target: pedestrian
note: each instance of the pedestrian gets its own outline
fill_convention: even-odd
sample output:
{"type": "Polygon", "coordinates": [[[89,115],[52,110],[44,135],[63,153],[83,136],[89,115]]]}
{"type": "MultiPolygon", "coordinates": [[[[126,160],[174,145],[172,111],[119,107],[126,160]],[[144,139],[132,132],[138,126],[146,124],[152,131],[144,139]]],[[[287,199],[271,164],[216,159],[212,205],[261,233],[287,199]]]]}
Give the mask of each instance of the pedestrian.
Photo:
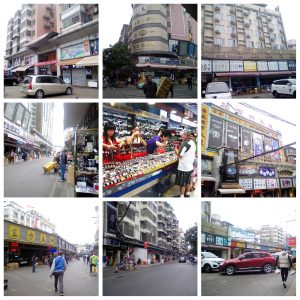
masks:
{"type": "Polygon", "coordinates": [[[103,268],[107,267],[106,266],[107,260],[106,261],[106,257],[104,254],[103,259],[103,268]]]}
{"type": "Polygon", "coordinates": [[[171,93],[171,98],[175,97],[174,96],[174,84],[175,84],[173,80],[172,81],[169,91],[168,90],[166,98],[168,98],[169,93],[171,93]]]}
{"type": "Polygon", "coordinates": [[[191,139],[192,132],[187,129],[185,129],[180,132],[182,142],[179,150],[175,149],[175,153],[179,160],[177,170],[175,182],[176,185],[179,185],[180,189],[180,194],[176,196],[181,198],[186,197],[190,197],[191,181],[194,168],[194,163],[196,155],[196,147],[195,142],[191,139]]]}
{"type": "Polygon", "coordinates": [[[168,130],[163,130],[159,132],[158,135],[153,137],[147,141],[147,147],[146,145],[147,154],[153,154],[157,151],[158,147],[165,148],[168,144],[168,142],[172,135],[170,131],[168,130]]]}
{"type": "Polygon", "coordinates": [[[62,182],[66,181],[65,176],[66,167],[67,163],[67,157],[66,150],[65,150],[61,152],[60,160],[61,176],[61,182],[62,182]]]}
{"type": "Polygon", "coordinates": [[[48,264],[50,268],[51,268],[53,261],[53,257],[51,254],[48,259],[48,264]]]}
{"type": "Polygon", "coordinates": [[[96,268],[97,266],[98,258],[96,254],[94,252],[93,255],[89,258],[90,264],[90,273],[92,273],[92,268],[94,267],[96,268]]]}
{"type": "Polygon", "coordinates": [[[84,255],[83,255],[83,261],[85,265],[86,256],[84,255]]]}
{"type": "Polygon", "coordinates": [[[282,282],[285,289],[286,287],[286,281],[287,283],[289,269],[291,268],[292,264],[292,260],[290,256],[286,250],[282,250],[278,257],[277,258],[277,265],[280,269],[281,270],[281,274],[282,282]]]}
{"type": "Polygon", "coordinates": [[[189,76],[187,78],[188,89],[191,90],[192,90],[192,78],[193,77],[189,76]]]}
{"type": "Polygon", "coordinates": [[[146,81],[144,85],[143,84],[143,89],[145,96],[145,98],[156,98],[157,89],[157,85],[154,81],[153,83],[151,76],[147,75],[149,76],[146,76],[146,81]]]}
{"type": "Polygon", "coordinates": [[[31,264],[32,262],[32,272],[35,272],[36,270],[37,260],[37,256],[36,258],[35,253],[32,257],[31,264]]]}
{"type": "Polygon", "coordinates": [[[63,288],[64,290],[63,282],[64,272],[66,271],[67,265],[65,260],[63,257],[61,252],[59,252],[57,256],[54,259],[51,267],[50,274],[50,279],[53,275],[55,279],[54,282],[55,293],[56,292],[58,291],[57,285],[59,282],[59,290],[60,296],[64,296],[63,288]]]}
{"type": "Polygon", "coordinates": [[[90,256],[88,254],[86,257],[87,262],[87,266],[89,264],[90,260],[90,256]]]}

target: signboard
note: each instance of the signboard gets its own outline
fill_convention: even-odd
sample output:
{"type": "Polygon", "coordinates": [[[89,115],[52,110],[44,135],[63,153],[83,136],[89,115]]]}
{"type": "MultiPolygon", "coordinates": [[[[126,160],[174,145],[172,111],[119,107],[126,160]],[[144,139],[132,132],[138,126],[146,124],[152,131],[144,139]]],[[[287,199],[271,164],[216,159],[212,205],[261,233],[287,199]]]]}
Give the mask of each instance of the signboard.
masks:
{"type": "Polygon", "coordinates": [[[212,71],[212,61],[210,60],[201,60],[201,72],[204,73],[211,73],[212,71]]]}
{"type": "Polygon", "coordinates": [[[230,63],[230,71],[233,72],[242,72],[244,70],[243,67],[243,61],[235,60],[231,60],[230,63]]]}
{"type": "Polygon", "coordinates": [[[244,61],[244,71],[247,72],[252,72],[257,70],[256,66],[256,62],[254,61],[244,61]]]}
{"type": "Polygon", "coordinates": [[[289,237],[288,240],[288,246],[291,247],[296,247],[296,237],[289,237]]]}
{"type": "Polygon", "coordinates": [[[116,208],[108,204],[107,205],[107,232],[114,234],[116,233],[116,208]]]}
{"type": "Polygon", "coordinates": [[[281,178],[280,180],[280,184],[281,188],[288,188],[293,187],[292,180],[292,178],[281,178]]]}
{"type": "Polygon", "coordinates": [[[255,165],[240,165],[239,168],[239,175],[242,176],[250,176],[258,174],[258,167],[255,165]]]}
{"type": "Polygon", "coordinates": [[[169,51],[171,52],[175,52],[173,53],[179,54],[179,49],[178,40],[174,40],[170,39],[169,42],[169,51]]]}
{"type": "Polygon", "coordinates": [[[278,71],[278,65],[277,61],[269,61],[268,64],[269,71],[278,71]]]}
{"type": "Polygon", "coordinates": [[[185,41],[180,41],[179,44],[179,55],[182,56],[187,56],[188,54],[188,45],[189,43],[185,41]]]}
{"type": "Polygon", "coordinates": [[[239,184],[243,189],[248,190],[253,190],[253,182],[251,178],[240,178],[239,180],[239,184]]]}
{"type": "Polygon", "coordinates": [[[252,148],[252,131],[243,127],[242,127],[241,131],[242,139],[242,149],[243,149],[245,153],[247,153],[251,152],[252,148]]]}
{"type": "Polygon", "coordinates": [[[257,61],[257,71],[268,71],[268,65],[267,61],[257,61]]]}
{"type": "Polygon", "coordinates": [[[208,146],[210,148],[217,148],[221,146],[222,146],[223,138],[223,133],[224,121],[220,119],[213,116],[211,116],[210,119],[209,135],[208,146]]]}
{"type": "Polygon", "coordinates": [[[229,60],[213,60],[213,72],[229,72],[229,60]]]}
{"type": "Polygon", "coordinates": [[[256,178],[254,178],[253,181],[254,189],[266,189],[266,179],[256,178]]]}
{"type": "Polygon", "coordinates": [[[228,237],[215,235],[213,234],[202,233],[201,236],[201,243],[217,245],[222,246],[229,246],[230,242],[229,243],[228,237]]]}
{"type": "Polygon", "coordinates": [[[224,246],[223,245],[223,237],[219,236],[216,236],[216,245],[224,246]]]}
{"type": "Polygon", "coordinates": [[[208,118],[208,113],[209,109],[208,106],[202,105],[201,106],[201,149],[202,153],[205,153],[206,142],[207,136],[208,118]]]}
{"type": "Polygon", "coordinates": [[[84,42],[67,47],[61,49],[61,60],[71,59],[83,57],[91,55],[90,54],[90,48],[89,41],[88,39],[84,41],[84,42]]]}
{"type": "Polygon", "coordinates": [[[212,167],[211,162],[212,164],[211,160],[205,159],[201,159],[201,175],[207,176],[211,176],[212,174],[212,167]]]}
{"type": "Polygon", "coordinates": [[[279,70],[283,71],[287,71],[288,69],[288,65],[287,61],[278,61],[278,64],[279,70]]]}
{"type": "Polygon", "coordinates": [[[30,242],[34,242],[35,240],[35,231],[33,230],[27,230],[26,237],[26,241],[30,242]]]}
{"type": "Polygon", "coordinates": [[[238,125],[235,125],[237,124],[227,122],[227,128],[226,135],[227,147],[238,149],[239,147],[239,133],[238,129],[239,129],[238,125]]]}
{"type": "Polygon", "coordinates": [[[42,244],[46,244],[46,234],[42,233],[40,233],[40,243],[42,244]]]}
{"type": "Polygon", "coordinates": [[[206,234],[205,239],[205,243],[210,244],[215,244],[216,242],[215,235],[210,234],[206,234]]]}
{"type": "MultiPolygon", "coordinates": [[[[281,160],[281,157],[280,150],[273,152],[274,160],[279,161],[281,160]]],[[[279,143],[278,141],[273,139],[272,142],[273,150],[279,148],[279,143]]]]}
{"type": "Polygon", "coordinates": [[[275,169],[270,167],[259,167],[259,175],[263,177],[275,177],[275,169]]]}
{"type": "Polygon", "coordinates": [[[19,241],[20,237],[20,227],[16,225],[10,224],[9,226],[9,230],[8,235],[10,239],[18,239],[19,241]]]}
{"type": "Polygon", "coordinates": [[[201,243],[203,243],[204,245],[205,241],[205,234],[203,233],[201,233],[201,243]]]}
{"type": "Polygon", "coordinates": [[[291,71],[296,71],[296,61],[288,61],[288,69],[291,71]]]}
{"type": "Polygon", "coordinates": [[[253,132],[253,145],[254,155],[258,155],[263,153],[263,144],[262,135],[255,132],[253,132]]]}
{"type": "Polygon", "coordinates": [[[278,188],[277,181],[275,178],[267,178],[266,181],[267,189],[274,189],[278,188]]]}
{"type": "Polygon", "coordinates": [[[225,182],[237,182],[237,174],[238,176],[236,161],[237,163],[238,156],[238,152],[237,150],[225,149],[223,155],[223,165],[225,165],[230,164],[230,165],[223,168],[222,169],[222,181],[225,182]]]}
{"type": "Polygon", "coordinates": [[[50,245],[55,245],[56,243],[56,238],[54,236],[50,236],[50,245]]]}
{"type": "MultiPolygon", "coordinates": [[[[272,138],[265,136],[264,139],[264,151],[267,152],[271,151],[273,150],[272,139],[272,138]]],[[[270,153],[265,155],[265,159],[269,160],[273,160],[274,155],[272,154],[274,153],[270,153]]]]}

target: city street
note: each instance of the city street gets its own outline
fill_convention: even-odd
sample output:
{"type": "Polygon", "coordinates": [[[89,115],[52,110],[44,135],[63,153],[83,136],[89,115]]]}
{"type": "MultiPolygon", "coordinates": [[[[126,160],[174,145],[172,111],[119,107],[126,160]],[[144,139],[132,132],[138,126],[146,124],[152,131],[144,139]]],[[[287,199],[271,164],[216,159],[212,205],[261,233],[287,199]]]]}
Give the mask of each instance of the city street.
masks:
{"type": "Polygon", "coordinates": [[[134,271],[122,271],[114,275],[112,268],[104,269],[103,276],[103,295],[106,296],[197,296],[197,265],[193,265],[189,262],[185,263],[180,263],[176,260],[175,262],[159,265],[152,265],[145,267],[141,267],[134,271]]]}
{"type": "MultiPolygon", "coordinates": [[[[104,89],[103,90],[103,99],[112,98],[120,99],[125,98],[145,98],[145,96],[142,89],[139,89],[134,86],[130,86],[127,88],[116,88],[108,87],[104,89]]],[[[189,91],[187,85],[175,85],[174,88],[174,94],[173,98],[178,98],[185,99],[192,98],[196,99],[197,97],[197,86],[195,85],[193,86],[193,90],[189,91]]],[[[171,98],[171,93],[169,93],[168,98],[171,98]]]]}
{"type": "Polygon", "coordinates": [[[53,171],[49,174],[44,174],[43,167],[44,164],[53,160],[53,157],[47,157],[49,158],[44,158],[11,164],[7,166],[4,166],[4,193],[5,197],[67,197],[67,182],[60,182],[60,179],[57,173],[55,175],[53,171]]]}
{"type": "MultiPolygon", "coordinates": [[[[84,88],[76,87],[72,86],[73,91],[72,95],[61,94],[57,95],[47,96],[44,98],[56,98],[75,99],[96,99],[99,97],[98,93],[98,89],[92,88],[84,88]]],[[[11,98],[16,99],[23,98],[27,98],[25,95],[20,92],[20,86],[5,86],[4,89],[4,98],[11,98]]]]}
{"type": "MultiPolygon", "coordinates": [[[[36,273],[32,273],[31,267],[24,267],[20,269],[7,271],[4,272],[4,278],[8,280],[8,288],[4,293],[5,296],[58,296],[59,294],[54,291],[54,276],[50,280],[49,273],[49,266],[42,266],[36,268],[36,273]]],[[[89,272],[89,265],[84,264],[82,260],[76,261],[69,262],[67,269],[64,275],[64,296],[98,296],[98,277],[92,276],[89,272]]]]}
{"type": "Polygon", "coordinates": [[[244,98],[246,99],[257,98],[270,99],[274,98],[272,94],[270,93],[261,93],[259,94],[254,94],[238,95],[232,95],[232,98],[239,99],[239,98],[244,99],[244,98]]]}
{"type": "Polygon", "coordinates": [[[288,277],[287,288],[285,289],[282,284],[280,274],[248,273],[241,273],[233,276],[229,276],[219,273],[209,273],[211,274],[202,273],[201,286],[202,296],[296,296],[296,276],[294,275],[288,277]]]}

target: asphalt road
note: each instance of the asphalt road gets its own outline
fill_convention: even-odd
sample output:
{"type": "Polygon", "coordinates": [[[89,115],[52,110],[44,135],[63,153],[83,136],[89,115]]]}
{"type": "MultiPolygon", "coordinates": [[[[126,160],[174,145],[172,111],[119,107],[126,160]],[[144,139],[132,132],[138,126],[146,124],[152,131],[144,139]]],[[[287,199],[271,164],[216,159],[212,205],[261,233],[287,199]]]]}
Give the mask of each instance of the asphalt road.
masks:
{"type": "Polygon", "coordinates": [[[112,273],[104,274],[103,279],[103,295],[106,296],[197,296],[197,265],[193,265],[189,262],[185,263],[180,263],[176,262],[161,265],[157,265],[146,267],[133,271],[122,271],[116,274],[112,273]]]}
{"type": "MultiPolygon", "coordinates": [[[[59,296],[59,294],[54,291],[54,277],[50,278],[49,274],[50,268],[47,266],[42,266],[36,268],[36,273],[32,273],[31,267],[24,267],[16,270],[4,271],[4,278],[8,280],[8,289],[4,291],[4,296],[59,296]]],[[[64,296],[98,296],[99,293],[98,288],[98,277],[92,276],[89,272],[89,267],[81,261],[73,261],[68,263],[67,269],[64,275],[64,296]]]]}
{"type": "Polygon", "coordinates": [[[233,276],[228,276],[224,274],[220,273],[202,273],[201,282],[201,295],[204,296],[285,296],[289,292],[289,288],[294,288],[296,287],[291,287],[294,280],[296,280],[296,275],[289,276],[286,289],[283,287],[280,274],[270,273],[272,274],[265,274],[260,272],[258,273],[243,273],[237,274],[233,276]]]}
{"type": "MultiPolygon", "coordinates": [[[[104,99],[113,98],[117,99],[128,98],[136,98],[145,99],[145,96],[142,89],[139,89],[134,86],[130,86],[127,88],[116,88],[108,87],[103,89],[103,97],[104,99]]],[[[194,85],[192,91],[189,91],[187,85],[175,85],[174,88],[174,93],[173,98],[176,99],[187,99],[191,98],[196,99],[197,97],[197,87],[198,86],[194,85]]],[[[171,93],[170,92],[167,99],[171,99],[171,93]]]]}
{"type": "Polygon", "coordinates": [[[63,197],[67,196],[67,182],[60,182],[60,179],[57,173],[55,175],[53,171],[49,174],[44,174],[43,165],[53,160],[53,157],[44,158],[18,163],[12,164],[4,167],[4,193],[5,197],[63,197]]]}
{"type": "Polygon", "coordinates": [[[239,99],[241,98],[242,99],[260,98],[266,99],[270,99],[274,98],[272,94],[270,93],[262,93],[258,94],[253,94],[241,95],[235,96],[237,95],[233,95],[232,98],[239,99]]]}
{"type": "MultiPolygon", "coordinates": [[[[72,87],[73,91],[72,95],[68,95],[64,94],[48,96],[44,97],[47,99],[55,98],[76,99],[95,99],[99,98],[99,90],[94,88],[88,88],[72,87]]],[[[20,92],[20,86],[5,86],[4,89],[4,98],[9,99],[13,98],[14,99],[22,98],[25,99],[36,99],[32,97],[29,98],[25,95],[20,92]]]]}

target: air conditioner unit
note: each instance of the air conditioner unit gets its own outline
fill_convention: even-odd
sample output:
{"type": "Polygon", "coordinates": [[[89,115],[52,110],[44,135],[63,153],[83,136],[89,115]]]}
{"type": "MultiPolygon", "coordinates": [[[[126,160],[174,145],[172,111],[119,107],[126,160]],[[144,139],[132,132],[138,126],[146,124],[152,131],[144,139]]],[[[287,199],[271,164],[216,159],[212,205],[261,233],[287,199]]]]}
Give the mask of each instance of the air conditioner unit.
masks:
{"type": "Polygon", "coordinates": [[[217,34],[220,34],[220,31],[219,30],[215,30],[216,35],[217,34]]]}

